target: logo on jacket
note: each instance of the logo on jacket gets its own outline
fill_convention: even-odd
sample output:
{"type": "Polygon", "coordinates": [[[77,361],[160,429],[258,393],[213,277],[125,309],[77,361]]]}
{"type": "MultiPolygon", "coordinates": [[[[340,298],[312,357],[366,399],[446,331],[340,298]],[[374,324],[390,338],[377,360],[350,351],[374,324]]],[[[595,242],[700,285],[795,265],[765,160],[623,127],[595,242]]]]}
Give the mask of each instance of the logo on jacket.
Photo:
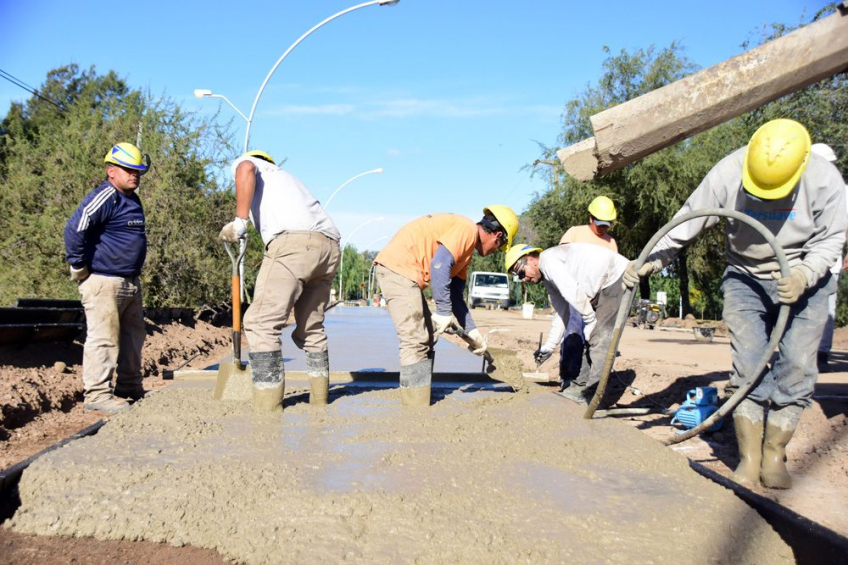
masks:
{"type": "Polygon", "coordinates": [[[144,227],[146,221],[142,220],[130,220],[126,223],[128,227],[144,227]]]}
{"type": "Polygon", "coordinates": [[[761,222],[766,221],[794,221],[796,214],[796,210],[792,208],[787,209],[778,209],[767,211],[759,211],[748,209],[745,210],[745,214],[761,222]]]}

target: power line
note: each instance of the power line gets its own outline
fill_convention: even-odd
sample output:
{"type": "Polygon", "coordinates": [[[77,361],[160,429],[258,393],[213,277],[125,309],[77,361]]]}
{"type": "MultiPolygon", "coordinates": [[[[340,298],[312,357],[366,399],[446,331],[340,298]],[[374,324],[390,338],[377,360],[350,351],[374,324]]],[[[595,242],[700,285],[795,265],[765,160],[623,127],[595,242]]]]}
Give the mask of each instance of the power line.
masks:
{"type": "Polygon", "coordinates": [[[36,90],[7,72],[1,69],[0,70],[0,77],[29,92],[35,96],[53,105],[64,113],[65,109],[61,105],[41,95],[36,90]]]}

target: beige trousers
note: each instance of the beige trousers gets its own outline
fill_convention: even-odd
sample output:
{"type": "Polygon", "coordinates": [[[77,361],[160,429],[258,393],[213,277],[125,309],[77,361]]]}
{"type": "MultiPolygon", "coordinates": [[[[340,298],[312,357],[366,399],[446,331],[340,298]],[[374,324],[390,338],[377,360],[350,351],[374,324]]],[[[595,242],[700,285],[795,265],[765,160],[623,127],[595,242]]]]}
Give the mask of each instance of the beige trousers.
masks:
{"type": "Polygon", "coordinates": [[[116,389],[128,392],[142,389],[141,358],[142,348],[146,334],[143,316],[142,289],[138,278],[115,277],[93,274],[79,284],[79,291],[86,314],[87,334],[84,346],[83,375],[85,402],[94,403],[108,398],[112,393],[111,383],[112,375],[116,373],[116,389]]]}
{"type": "Polygon", "coordinates": [[[400,344],[400,366],[412,365],[426,359],[433,346],[433,328],[431,318],[431,314],[423,293],[416,282],[395,273],[378,263],[375,270],[376,277],[387,305],[387,309],[394,323],[400,344]]]}
{"type": "Polygon", "coordinates": [[[267,245],[258,276],[253,300],[244,317],[244,330],[252,352],[280,351],[280,334],[293,309],[296,325],[292,338],[297,347],[306,351],[315,353],[327,350],[327,341],[323,322],[333,280],[340,261],[339,243],[317,231],[288,231],[279,235],[267,245]]]}

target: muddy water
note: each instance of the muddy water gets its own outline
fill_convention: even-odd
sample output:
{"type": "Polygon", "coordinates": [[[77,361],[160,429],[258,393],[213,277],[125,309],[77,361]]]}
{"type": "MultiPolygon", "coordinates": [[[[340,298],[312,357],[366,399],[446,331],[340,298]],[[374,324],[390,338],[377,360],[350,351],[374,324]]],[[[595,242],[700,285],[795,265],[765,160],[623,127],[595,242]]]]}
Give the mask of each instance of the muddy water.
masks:
{"type": "Polygon", "coordinates": [[[455,563],[575,562],[586,563],[792,563],[791,552],[757,514],[728,492],[690,471],[685,459],[623,423],[605,420],[583,421],[581,409],[537,386],[524,395],[480,385],[439,390],[432,408],[420,410],[403,409],[396,389],[332,389],[328,408],[310,407],[299,390],[288,390],[286,412],[276,417],[253,415],[245,404],[212,402],[210,390],[194,387],[172,388],[152,396],[130,412],[114,417],[99,433],[42,457],[25,472],[21,485],[22,507],[9,523],[15,531],[108,539],[140,539],[212,548],[234,561],[247,563],[388,562],[455,563]]]}

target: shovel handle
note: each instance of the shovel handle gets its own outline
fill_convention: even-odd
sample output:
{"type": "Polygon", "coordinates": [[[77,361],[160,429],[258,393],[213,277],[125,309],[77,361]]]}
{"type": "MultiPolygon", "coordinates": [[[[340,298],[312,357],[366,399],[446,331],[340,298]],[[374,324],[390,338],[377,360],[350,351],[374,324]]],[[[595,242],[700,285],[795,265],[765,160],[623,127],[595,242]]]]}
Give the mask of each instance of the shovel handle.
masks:
{"type": "MultiPolygon", "coordinates": [[[[475,341],[466,333],[464,329],[453,324],[449,329],[451,334],[452,333],[464,341],[469,345],[476,346],[475,341]]],[[[489,366],[493,365],[494,361],[492,354],[488,351],[484,351],[483,358],[491,365],[489,366]]]]}
{"type": "Polygon", "coordinates": [[[246,253],[246,239],[239,240],[239,252],[236,256],[231,249],[229,242],[224,242],[225,249],[231,260],[232,266],[231,278],[232,282],[232,295],[233,315],[232,319],[233,363],[241,365],[241,284],[239,266],[246,253]]]}

